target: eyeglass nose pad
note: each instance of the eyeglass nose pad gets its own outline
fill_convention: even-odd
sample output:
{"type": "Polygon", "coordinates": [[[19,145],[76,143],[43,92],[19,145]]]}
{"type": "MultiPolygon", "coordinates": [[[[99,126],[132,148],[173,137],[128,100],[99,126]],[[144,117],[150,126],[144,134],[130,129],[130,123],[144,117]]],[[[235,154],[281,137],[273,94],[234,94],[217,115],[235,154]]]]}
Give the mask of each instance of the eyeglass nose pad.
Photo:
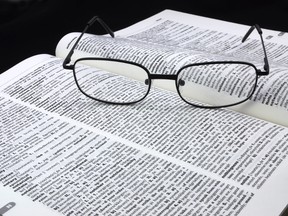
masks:
{"type": "Polygon", "coordinates": [[[144,83],[147,85],[151,84],[150,83],[149,79],[145,79],[144,83]]]}
{"type": "Polygon", "coordinates": [[[185,81],[181,79],[179,79],[178,84],[180,86],[184,86],[185,85],[185,81]]]}

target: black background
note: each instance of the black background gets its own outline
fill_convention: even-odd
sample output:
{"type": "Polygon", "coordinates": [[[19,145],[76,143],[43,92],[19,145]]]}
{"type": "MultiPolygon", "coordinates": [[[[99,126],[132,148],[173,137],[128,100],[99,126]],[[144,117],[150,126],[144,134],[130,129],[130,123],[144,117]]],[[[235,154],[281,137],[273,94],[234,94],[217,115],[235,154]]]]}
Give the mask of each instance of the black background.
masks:
{"type": "MultiPolygon", "coordinates": [[[[153,0],[135,1],[79,0],[18,0],[20,3],[11,3],[12,0],[0,0],[0,47],[1,51],[0,72],[4,71],[11,67],[22,60],[36,54],[43,53],[54,54],[56,45],[60,38],[66,34],[73,31],[81,31],[88,20],[94,15],[98,15],[115,31],[128,26],[134,23],[157,13],[165,9],[172,9],[184,12],[240,23],[250,25],[257,23],[263,28],[278,30],[288,32],[288,1],[284,0],[268,1],[264,0],[260,1],[244,0],[240,1],[224,0],[204,1],[206,0],[192,1],[177,0],[175,1],[159,1],[153,0]]],[[[98,30],[94,29],[96,33],[104,33],[98,30]]]]}

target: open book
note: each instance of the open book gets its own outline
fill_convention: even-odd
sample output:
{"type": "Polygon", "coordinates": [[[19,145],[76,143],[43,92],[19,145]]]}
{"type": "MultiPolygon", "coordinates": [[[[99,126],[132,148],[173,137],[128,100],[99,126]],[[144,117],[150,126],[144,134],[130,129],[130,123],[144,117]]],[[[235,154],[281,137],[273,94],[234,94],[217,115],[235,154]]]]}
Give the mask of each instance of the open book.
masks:
{"type": "MultiPolygon", "coordinates": [[[[41,54],[25,60],[4,73],[0,77],[0,215],[139,215],[160,215],[253,216],[258,215],[265,216],[282,215],[288,203],[288,79],[288,36],[284,33],[264,29],[263,33],[270,64],[270,74],[260,79],[254,96],[243,104],[226,109],[202,109],[191,106],[183,102],[177,94],[173,82],[165,81],[155,81],[149,95],[141,102],[126,106],[106,104],[92,100],[81,93],[76,86],[71,70],[66,70],[62,68],[63,60],[81,33],[69,33],[59,41],[56,50],[56,56],[41,54]]],[[[238,46],[249,27],[169,10],[166,10],[125,29],[118,31],[115,38],[90,34],[85,34],[75,51],[73,58],[96,56],[128,60],[143,64],[153,73],[172,74],[186,61],[195,62],[210,59],[235,59],[248,61],[256,65],[262,65],[263,58],[259,36],[252,34],[245,44],[238,46]]]]}

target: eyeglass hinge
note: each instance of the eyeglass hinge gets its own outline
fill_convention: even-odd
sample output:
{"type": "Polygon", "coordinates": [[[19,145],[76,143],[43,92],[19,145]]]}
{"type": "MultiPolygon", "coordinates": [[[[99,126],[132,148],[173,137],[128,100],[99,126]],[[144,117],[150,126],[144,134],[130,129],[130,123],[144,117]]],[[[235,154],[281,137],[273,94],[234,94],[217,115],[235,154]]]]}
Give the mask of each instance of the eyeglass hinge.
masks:
{"type": "Polygon", "coordinates": [[[267,70],[263,71],[259,69],[257,69],[257,75],[262,76],[269,75],[269,70],[267,71],[265,71],[267,70]]]}
{"type": "Polygon", "coordinates": [[[72,70],[74,66],[72,65],[64,65],[63,63],[63,68],[66,69],[71,69],[72,70]]]}
{"type": "Polygon", "coordinates": [[[72,70],[74,66],[75,65],[70,65],[72,64],[68,65],[68,64],[70,61],[67,57],[63,62],[62,66],[63,66],[64,69],[71,69],[72,70]]]}
{"type": "Polygon", "coordinates": [[[68,54],[66,58],[64,60],[62,65],[64,69],[73,69],[74,66],[72,65],[67,65],[70,63],[72,54],[73,54],[73,50],[71,50],[68,54]]]}

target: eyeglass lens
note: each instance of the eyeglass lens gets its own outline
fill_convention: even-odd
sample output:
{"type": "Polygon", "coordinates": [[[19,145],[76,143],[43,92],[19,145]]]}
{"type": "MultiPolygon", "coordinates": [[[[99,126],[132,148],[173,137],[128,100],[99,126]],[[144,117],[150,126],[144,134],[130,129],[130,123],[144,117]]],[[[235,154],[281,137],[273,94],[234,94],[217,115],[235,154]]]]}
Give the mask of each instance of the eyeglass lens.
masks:
{"type": "Polygon", "coordinates": [[[149,91],[150,85],[148,81],[149,77],[148,73],[142,68],[136,65],[121,62],[117,61],[111,61],[103,59],[99,60],[94,59],[92,60],[81,60],[76,62],[74,70],[74,74],[76,82],[80,90],[86,95],[94,99],[106,102],[118,104],[132,103],[137,102],[143,99],[149,91]]]}
{"type": "Polygon", "coordinates": [[[177,86],[179,94],[182,98],[184,100],[188,103],[206,107],[223,106],[231,105],[237,103],[239,103],[249,98],[254,91],[257,79],[256,70],[252,65],[241,63],[224,63],[203,64],[188,66],[179,71],[178,75],[177,86]]]}

